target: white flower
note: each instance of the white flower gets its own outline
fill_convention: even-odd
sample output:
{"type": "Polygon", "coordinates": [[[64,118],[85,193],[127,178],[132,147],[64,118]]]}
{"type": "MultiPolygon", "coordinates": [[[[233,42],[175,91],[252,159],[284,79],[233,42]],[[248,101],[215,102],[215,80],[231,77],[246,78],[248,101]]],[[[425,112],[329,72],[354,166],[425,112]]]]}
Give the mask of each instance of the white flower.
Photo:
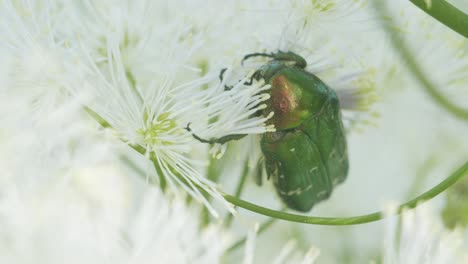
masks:
{"type": "Polygon", "coordinates": [[[466,263],[468,259],[464,246],[462,233],[458,231],[449,231],[444,228],[440,220],[432,211],[429,203],[425,203],[412,210],[407,210],[402,214],[400,226],[397,217],[393,216],[385,219],[385,230],[383,250],[383,264],[401,264],[406,263],[423,264],[430,263],[434,264],[457,263],[466,263]]]}
{"type": "MultiPolygon", "coordinates": [[[[387,21],[387,25],[395,34],[399,34],[412,53],[414,59],[422,70],[427,78],[433,83],[439,92],[447,97],[451,101],[458,105],[463,106],[467,96],[464,86],[468,78],[466,73],[468,68],[468,57],[466,38],[455,32],[447,28],[446,26],[427,15],[414,5],[402,0],[389,2],[385,4],[388,14],[392,18],[387,21]]],[[[402,67],[403,75],[407,67],[402,67]]],[[[410,77],[410,82],[415,80],[410,76],[405,77],[410,77]]],[[[419,83],[410,87],[421,86],[419,83]]],[[[383,53],[381,49],[378,53],[383,53]]]]}
{"type": "MultiPolygon", "coordinates": [[[[293,51],[308,60],[307,70],[320,78],[339,95],[344,118],[351,129],[356,124],[373,124],[378,112],[373,108],[379,92],[382,117],[378,127],[367,127],[363,135],[351,134],[347,137],[351,170],[346,183],[335,190],[331,199],[313,208],[313,215],[350,215],[375,209],[382,200],[406,197],[408,190],[423,189],[447,174],[458,157],[466,156],[465,127],[454,121],[426,96],[398,58],[372,9],[365,8],[373,1],[328,0],[318,1],[292,0],[191,1],[109,0],[94,1],[4,0],[0,7],[0,222],[5,229],[0,232],[0,262],[27,262],[43,258],[44,262],[131,262],[218,262],[224,251],[224,234],[216,227],[200,232],[197,211],[180,200],[180,187],[207,206],[214,216],[230,205],[226,203],[220,190],[233,190],[246,163],[249,167],[248,176],[255,175],[254,169],[262,155],[258,135],[275,129],[264,124],[270,116],[257,116],[256,112],[266,106],[270,87],[261,80],[245,84],[267,59],[258,58],[239,63],[246,54],[257,52],[293,51]],[[200,143],[232,135],[250,135],[239,143],[210,145],[200,143]],[[165,195],[152,189],[137,177],[167,185],[165,195]],[[426,182],[415,176],[416,167],[431,168],[426,182]],[[104,119],[103,128],[85,112],[84,108],[104,119]],[[224,203],[221,210],[215,209],[207,193],[224,203]],[[221,157],[228,146],[230,150],[220,163],[209,157],[221,157]],[[429,165],[435,150],[437,154],[437,166],[429,165]],[[144,168],[131,171],[131,161],[144,168]],[[213,171],[221,176],[212,182],[213,171]],[[227,69],[220,81],[222,68],[227,69]]],[[[427,74],[446,96],[462,105],[466,97],[466,41],[404,0],[389,2],[393,25],[399,29],[427,74]]],[[[315,250],[305,257],[295,249],[319,245],[322,261],[367,259],[380,237],[375,235],[376,225],[347,227],[345,232],[325,228],[294,225],[293,233],[283,221],[260,243],[265,249],[255,250],[255,234],[250,234],[245,259],[246,264],[265,257],[253,253],[278,248],[273,257],[277,262],[313,262],[319,252],[315,250]],[[298,241],[298,246],[288,242],[292,238],[298,241]]],[[[280,202],[268,181],[261,189],[247,184],[242,197],[273,208],[280,202]]],[[[388,255],[418,257],[406,243],[388,255]]],[[[252,215],[240,211],[232,230],[248,221],[252,215]]],[[[438,252],[437,242],[432,256],[443,259],[454,252],[441,247],[438,252]]],[[[406,236],[420,238],[411,226],[406,236]]]]}
{"type": "MultiPolygon", "coordinates": [[[[265,125],[265,121],[272,116],[254,118],[252,114],[265,107],[262,102],[269,98],[264,93],[269,87],[260,82],[244,85],[249,76],[235,82],[231,90],[225,92],[225,82],[229,81],[229,70],[223,82],[218,81],[219,69],[202,76],[191,58],[201,43],[200,37],[178,21],[161,21],[153,16],[141,16],[142,12],[162,13],[159,6],[142,1],[126,7],[105,2],[81,4],[40,2],[33,6],[27,5],[14,6],[7,0],[3,12],[6,18],[2,22],[2,32],[6,32],[5,40],[9,47],[13,62],[35,69],[19,73],[21,67],[13,68],[13,73],[20,76],[26,73],[25,93],[37,91],[38,79],[48,78],[43,93],[50,94],[57,93],[66,97],[65,102],[74,100],[96,113],[109,124],[123,142],[143,148],[146,155],[153,159],[159,179],[165,179],[170,187],[180,185],[198,200],[203,201],[210,209],[213,214],[217,215],[199,188],[220,200],[224,201],[216,186],[204,177],[199,166],[208,163],[208,154],[202,154],[194,146],[197,141],[187,129],[189,124],[193,133],[204,138],[217,138],[233,134],[259,134],[274,129],[265,125]],[[49,89],[51,82],[55,84],[56,90],[49,89]],[[40,56],[41,60],[35,60],[32,55],[40,56]]],[[[224,149],[217,146],[217,156],[222,155],[224,149]]],[[[10,86],[19,85],[17,81],[10,86]]]]}
{"type": "MultiPolygon", "coordinates": [[[[304,254],[299,251],[296,247],[296,242],[293,240],[286,242],[279,252],[275,252],[269,256],[272,257],[272,263],[276,264],[289,263],[313,264],[320,255],[320,250],[314,247],[310,247],[310,249],[304,254]]],[[[248,232],[246,241],[244,257],[242,264],[248,264],[257,263],[254,261],[255,255],[255,249],[257,237],[257,232],[259,227],[257,223],[253,229],[248,232]]]]}
{"type": "Polygon", "coordinates": [[[185,198],[164,196],[158,189],[136,181],[133,173],[123,173],[118,156],[122,153],[102,135],[96,132],[86,119],[80,119],[81,109],[76,107],[58,108],[38,121],[31,113],[30,98],[11,95],[0,99],[2,125],[0,129],[0,226],[0,263],[16,263],[20,264],[37,263],[152,263],[156,262],[169,263],[218,263],[226,247],[228,237],[220,227],[212,226],[200,231],[199,209],[187,206],[185,198]]]}
{"type": "Polygon", "coordinates": [[[0,222],[3,228],[0,232],[0,263],[101,263],[106,262],[121,263],[218,263],[227,245],[227,236],[217,227],[212,227],[199,231],[198,211],[186,206],[184,199],[167,200],[158,189],[142,186],[140,198],[128,190],[129,181],[107,164],[78,172],[69,180],[62,178],[51,181],[41,176],[41,183],[13,182],[2,186],[0,201],[0,222]]]}

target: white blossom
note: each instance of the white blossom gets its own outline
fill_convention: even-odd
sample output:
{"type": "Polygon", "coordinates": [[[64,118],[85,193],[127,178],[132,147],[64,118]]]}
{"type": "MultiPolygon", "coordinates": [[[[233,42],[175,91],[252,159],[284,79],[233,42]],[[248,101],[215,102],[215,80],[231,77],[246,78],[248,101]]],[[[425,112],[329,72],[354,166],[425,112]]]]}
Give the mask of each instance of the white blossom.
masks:
{"type": "Polygon", "coordinates": [[[385,229],[383,249],[383,264],[414,263],[422,264],[429,263],[467,263],[468,257],[463,240],[463,236],[460,230],[453,231],[449,231],[444,228],[439,217],[435,214],[431,208],[430,203],[425,203],[412,210],[408,210],[403,213],[401,217],[401,222],[398,221],[399,217],[391,216],[392,209],[387,210],[389,214],[385,220],[385,229]]]}
{"type": "MultiPolygon", "coordinates": [[[[291,263],[312,264],[316,261],[320,254],[320,250],[315,247],[311,247],[305,254],[296,249],[296,241],[291,240],[286,242],[279,252],[276,252],[271,255],[274,264],[291,263]]],[[[256,224],[253,229],[250,230],[247,235],[243,264],[248,264],[257,263],[254,261],[255,257],[255,250],[257,239],[257,234],[259,226],[256,224]]]]}
{"type": "MultiPolygon", "coordinates": [[[[4,37],[12,56],[13,72],[22,82],[15,79],[10,83],[7,92],[21,85],[27,93],[47,92],[48,99],[55,93],[63,96],[65,102],[75,101],[97,114],[111,126],[117,137],[127,144],[143,147],[148,157],[152,157],[160,177],[166,178],[169,186],[180,185],[198,200],[203,201],[213,214],[217,214],[200,192],[199,187],[223,202],[223,200],[215,185],[204,177],[197,166],[207,162],[207,155],[192,155],[196,141],[187,128],[190,123],[193,132],[202,137],[215,138],[233,134],[258,134],[274,129],[265,125],[265,121],[272,116],[252,118],[252,114],[265,107],[263,103],[269,97],[263,93],[269,88],[260,81],[249,86],[243,84],[249,77],[237,82],[230,91],[225,91],[224,84],[218,81],[219,70],[202,76],[190,59],[201,43],[200,38],[178,21],[160,22],[152,16],[142,16],[140,12],[163,12],[154,6],[144,1],[127,6],[101,2],[94,4],[90,2],[79,3],[53,3],[45,1],[32,6],[27,4],[15,6],[7,0],[3,8],[4,18],[2,32],[6,33],[4,37]],[[59,22],[63,17],[67,17],[67,21],[59,22]],[[55,84],[55,91],[50,87],[51,83],[55,84]],[[47,82],[42,86],[37,80],[47,82]],[[140,24],[147,26],[141,29],[140,24]],[[26,66],[26,71],[20,71],[26,66]]],[[[48,105],[39,95],[33,97],[43,104],[48,105]]],[[[222,155],[223,149],[216,155],[222,155]]]]}
{"type": "MultiPolygon", "coordinates": [[[[338,94],[346,127],[351,168],[346,182],[335,189],[330,199],[313,208],[312,216],[348,216],[376,210],[381,202],[396,199],[405,200],[448,175],[456,163],[466,156],[466,125],[453,117],[433,101],[402,61],[382,26],[382,22],[406,41],[419,65],[441,93],[461,107],[466,100],[467,41],[406,1],[387,1],[390,18],[377,16],[371,0],[285,1],[281,0],[199,1],[102,0],[98,1],[48,0],[4,0],[0,5],[0,181],[0,257],[1,263],[103,263],[220,263],[231,253],[227,248],[230,234],[247,238],[243,263],[331,263],[368,260],[380,252],[377,246],[381,240],[379,224],[336,229],[279,222],[265,234],[260,235],[246,227],[259,221],[258,216],[238,210],[232,226],[219,226],[217,216],[234,210],[221,194],[234,190],[246,165],[248,176],[241,199],[278,209],[280,202],[270,181],[257,188],[250,179],[264,175],[260,139],[263,133],[275,131],[274,126],[265,125],[274,113],[256,114],[268,104],[270,86],[263,80],[252,80],[252,74],[270,58],[242,60],[248,53],[292,51],[306,59],[308,72],[316,75],[338,94]],[[201,228],[200,209],[193,200],[203,203],[212,215],[209,228],[201,228]],[[241,139],[227,144],[205,144],[221,138],[241,139]],[[165,181],[168,186],[163,193],[159,188],[165,181]]],[[[425,215],[424,208],[405,213],[400,231],[393,217],[386,228],[385,261],[389,263],[436,263],[463,262],[458,233],[449,233],[432,221],[437,217],[425,215]]],[[[450,1],[464,8],[464,1],[450,1]]]]}
{"type": "Polygon", "coordinates": [[[187,207],[183,199],[169,200],[156,189],[143,186],[141,198],[133,197],[127,186],[128,182],[113,168],[103,165],[78,172],[68,180],[47,181],[48,187],[43,183],[24,186],[12,183],[3,186],[0,202],[0,222],[3,227],[0,233],[0,262],[6,263],[101,263],[109,261],[115,263],[212,263],[218,263],[227,245],[228,238],[219,227],[213,226],[200,231],[197,211],[187,207]]]}

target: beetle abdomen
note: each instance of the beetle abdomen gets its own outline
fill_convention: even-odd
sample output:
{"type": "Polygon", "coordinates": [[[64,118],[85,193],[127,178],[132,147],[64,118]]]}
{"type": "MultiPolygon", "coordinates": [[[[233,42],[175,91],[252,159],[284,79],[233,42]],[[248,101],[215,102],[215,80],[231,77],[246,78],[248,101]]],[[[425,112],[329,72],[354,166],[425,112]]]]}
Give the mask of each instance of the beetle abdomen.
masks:
{"type": "Polygon", "coordinates": [[[343,182],[346,178],[348,173],[349,165],[347,150],[346,138],[344,133],[344,129],[341,116],[338,99],[335,97],[331,97],[327,102],[319,115],[306,121],[301,128],[310,138],[313,141],[317,144],[327,169],[327,171],[333,186],[343,182]]]}
{"type": "Polygon", "coordinates": [[[319,147],[310,139],[308,135],[299,130],[293,132],[285,133],[283,137],[279,140],[274,142],[268,142],[268,137],[266,134],[262,140],[262,150],[265,155],[267,172],[272,178],[278,194],[288,207],[296,210],[305,212],[310,210],[315,203],[325,199],[330,195],[332,187],[326,167],[320,153],[319,147]]]}
{"type": "Polygon", "coordinates": [[[312,116],[295,129],[265,134],[262,139],[262,150],[265,156],[267,173],[272,179],[279,196],[289,208],[304,212],[309,211],[316,203],[326,199],[330,196],[334,186],[344,181],[348,171],[348,160],[346,142],[338,100],[334,92],[330,90],[330,96],[324,103],[320,112],[312,116]]]}

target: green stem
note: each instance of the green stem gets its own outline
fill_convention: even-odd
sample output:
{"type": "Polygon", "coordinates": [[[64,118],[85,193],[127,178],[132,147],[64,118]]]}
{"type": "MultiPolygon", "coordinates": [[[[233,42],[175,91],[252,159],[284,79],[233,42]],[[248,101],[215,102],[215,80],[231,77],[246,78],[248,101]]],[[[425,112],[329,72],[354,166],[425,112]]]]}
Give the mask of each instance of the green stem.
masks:
{"type": "MultiPolygon", "coordinates": [[[[217,167],[218,160],[212,157],[210,157],[209,165],[208,167],[207,174],[207,178],[212,181],[217,183],[221,174],[217,168],[218,166],[217,167]]],[[[211,219],[211,217],[207,207],[203,207],[200,213],[201,225],[201,227],[205,227],[210,223],[211,219]]],[[[209,195],[205,197],[209,202],[211,198],[209,195]]]]}
{"type": "MultiPolygon", "coordinates": [[[[219,182],[221,176],[222,176],[221,172],[220,168],[221,170],[222,164],[226,161],[215,159],[217,158],[210,157],[209,166],[208,165],[207,175],[207,179],[208,179],[213,182],[219,182]]],[[[208,225],[208,224],[211,220],[211,216],[207,208],[208,207],[203,207],[202,211],[201,212],[201,226],[204,227],[208,225]]],[[[228,212],[224,221],[224,225],[229,226],[232,218],[232,214],[228,212]]],[[[213,200],[211,196],[207,194],[205,198],[209,201],[213,200]]],[[[240,193],[240,191],[236,191],[236,197],[239,197],[240,193]]],[[[244,166],[243,173],[247,173],[246,169],[244,166]]],[[[246,179],[242,180],[241,181],[241,182],[245,180],[246,179]]],[[[197,188],[199,188],[198,185],[197,188]]]]}
{"type": "Polygon", "coordinates": [[[437,20],[443,24],[467,38],[468,38],[468,15],[458,9],[449,3],[445,0],[410,0],[413,4],[437,20]]]}
{"type": "MultiPolygon", "coordinates": [[[[242,172],[241,178],[236,188],[235,195],[233,195],[237,198],[240,198],[242,192],[245,185],[245,184],[249,170],[248,161],[246,161],[242,172]]],[[[233,215],[230,213],[229,212],[224,223],[225,225],[225,227],[229,227],[232,223],[233,215]]]]}
{"type": "MultiPolygon", "coordinates": [[[[223,194],[223,197],[229,202],[237,206],[253,212],[274,218],[288,221],[308,224],[327,225],[354,225],[367,223],[377,221],[383,219],[384,215],[382,211],[369,214],[351,217],[342,217],[338,218],[326,217],[317,217],[294,214],[284,212],[271,209],[256,205],[228,194],[223,194]]],[[[396,213],[399,214],[406,208],[415,208],[420,203],[431,199],[444,191],[455,183],[464,176],[468,170],[468,162],[466,162],[450,176],[434,187],[424,193],[413,199],[400,205],[396,213]]],[[[142,146],[128,145],[144,156],[146,152],[142,146]]],[[[102,117],[97,115],[92,115],[94,118],[99,117],[97,120],[102,117]]],[[[202,191],[204,190],[194,183],[194,185],[202,191]]],[[[155,162],[154,157],[150,157],[153,163],[155,162]]]]}
{"type": "Polygon", "coordinates": [[[143,104],[144,101],[143,98],[140,93],[136,87],[136,80],[132,72],[128,69],[126,69],[125,73],[130,87],[138,99],[141,104],[143,104]]]}
{"type": "Polygon", "coordinates": [[[124,155],[120,155],[119,157],[121,161],[131,169],[137,173],[139,175],[143,177],[145,175],[146,175],[145,171],[139,167],[136,163],[126,156],[124,155]]]}
{"type": "Polygon", "coordinates": [[[422,163],[424,164],[419,165],[415,172],[415,176],[412,181],[411,185],[410,185],[406,194],[404,197],[410,197],[420,192],[420,188],[423,183],[425,183],[430,173],[436,166],[439,158],[437,154],[433,154],[422,163]]]}
{"type": "Polygon", "coordinates": [[[83,106],[83,107],[85,111],[91,117],[97,122],[104,128],[111,128],[111,126],[107,121],[94,111],[90,108],[86,106],[83,106]]]}
{"type": "MultiPolygon", "coordinates": [[[[338,218],[324,217],[315,217],[282,212],[256,205],[227,194],[223,194],[224,198],[233,204],[253,212],[278,219],[306,224],[327,225],[354,225],[367,223],[377,221],[383,219],[384,215],[382,211],[369,214],[351,217],[342,217],[338,218]]],[[[451,186],[461,178],[463,177],[468,170],[468,162],[467,162],[446,179],[431,189],[411,200],[400,205],[396,213],[399,214],[406,208],[415,208],[420,203],[431,199],[444,191],[451,186]]]]}
{"type": "MultiPolygon", "coordinates": [[[[438,104],[447,111],[457,117],[463,120],[468,120],[468,110],[460,107],[454,104],[447,98],[443,94],[439,92],[436,86],[426,77],[421,68],[415,60],[411,53],[409,48],[404,42],[402,38],[397,34],[392,32],[388,27],[384,27],[386,31],[391,37],[391,41],[394,47],[396,52],[400,55],[400,57],[406,64],[409,69],[424,88],[428,95],[438,104]]],[[[386,11],[384,6],[374,5],[377,11],[381,17],[385,17],[388,15],[386,11]]],[[[440,3],[446,1],[432,0],[433,5],[431,9],[435,9],[441,6],[449,5],[448,3],[444,4],[440,3]]],[[[466,20],[465,30],[468,31],[468,17],[464,20],[466,20]]],[[[415,2],[425,2],[423,1],[412,1],[415,2]]]]}
{"type": "Polygon", "coordinates": [[[152,157],[151,160],[156,171],[158,176],[159,180],[160,187],[163,192],[165,192],[167,184],[167,182],[158,162],[157,162],[156,158],[152,157]]]}

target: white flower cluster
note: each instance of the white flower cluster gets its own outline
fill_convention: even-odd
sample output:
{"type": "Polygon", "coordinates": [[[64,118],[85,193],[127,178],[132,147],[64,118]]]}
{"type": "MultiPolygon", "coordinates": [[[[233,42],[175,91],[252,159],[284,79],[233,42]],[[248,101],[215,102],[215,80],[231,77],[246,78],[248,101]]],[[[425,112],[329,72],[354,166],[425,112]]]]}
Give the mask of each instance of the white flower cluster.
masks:
{"type": "MultiPolygon", "coordinates": [[[[295,51],[308,61],[307,71],[314,73],[338,93],[347,130],[368,131],[362,136],[351,135],[348,140],[351,169],[346,186],[334,193],[326,208],[314,208],[314,214],[344,214],[375,207],[380,201],[403,196],[392,192],[394,186],[405,186],[416,169],[407,165],[424,159],[410,152],[415,149],[428,153],[436,137],[457,138],[468,129],[447,119],[412,87],[421,88],[395,54],[369,0],[291,0],[192,1],[108,0],[91,1],[55,0],[3,0],[0,8],[0,263],[217,263],[232,259],[229,247],[233,237],[247,237],[243,262],[303,263],[353,261],[365,259],[381,237],[370,235],[375,228],[359,229],[359,241],[339,248],[352,238],[352,231],[343,239],[343,233],[281,223],[264,239],[249,228],[261,219],[236,211],[237,220],[231,227],[218,222],[224,212],[234,213],[235,209],[223,197],[224,191],[233,189],[244,166],[251,175],[261,160],[258,135],[276,130],[266,123],[274,114],[257,115],[268,103],[270,85],[261,80],[252,80],[252,75],[267,60],[258,58],[242,61],[245,55],[256,52],[295,51]],[[249,134],[245,139],[210,146],[202,142],[234,135],[236,139],[249,134]],[[424,138],[419,128],[434,131],[435,136],[424,138]],[[428,124],[427,116],[439,120],[438,125],[428,124]],[[370,129],[367,124],[384,123],[380,128],[370,129]],[[379,190],[379,183],[389,190],[379,190]]],[[[460,106],[466,101],[468,42],[404,1],[385,2],[392,18],[385,20],[401,34],[432,81],[460,106]]],[[[455,236],[446,237],[443,229],[429,234],[431,227],[424,225],[433,215],[406,216],[398,245],[391,236],[399,233],[392,221],[387,229],[390,241],[382,259],[388,263],[463,263],[458,244],[452,244],[455,236]]],[[[244,194],[252,200],[267,203],[275,198],[272,188],[259,188],[247,183],[244,194]]],[[[457,142],[444,149],[457,154],[466,153],[465,142],[457,142]]],[[[416,189],[425,185],[424,181],[415,181],[416,189]]],[[[454,164],[441,162],[443,170],[454,164]]]]}
{"type": "MultiPolygon", "coordinates": [[[[430,205],[426,203],[413,210],[408,210],[403,213],[400,221],[395,216],[389,216],[386,220],[383,259],[383,264],[418,263],[423,264],[430,263],[434,264],[453,263],[467,263],[468,259],[468,255],[463,244],[463,235],[461,230],[449,231],[444,228],[440,220],[431,209],[430,205]]],[[[389,207],[388,213],[392,214],[392,209],[389,207]]]]}
{"type": "Polygon", "coordinates": [[[197,187],[201,187],[211,195],[222,199],[215,186],[207,180],[195,168],[197,164],[208,158],[197,153],[196,157],[190,157],[195,140],[185,128],[190,124],[193,130],[202,137],[219,137],[232,134],[255,134],[273,130],[264,124],[269,117],[251,117],[254,113],[265,106],[261,103],[269,98],[263,94],[269,87],[259,82],[246,87],[243,79],[229,91],[224,91],[224,84],[217,80],[219,72],[201,73],[201,69],[196,69],[192,58],[195,51],[201,44],[200,35],[178,21],[159,21],[159,17],[151,14],[161,12],[162,5],[142,1],[129,5],[115,5],[111,3],[85,4],[41,1],[16,4],[7,1],[2,7],[3,35],[11,61],[11,69],[8,93],[19,88],[32,99],[39,109],[38,118],[48,109],[54,111],[62,105],[68,107],[72,101],[75,108],[81,106],[104,120],[120,140],[130,145],[143,147],[148,155],[153,155],[160,177],[164,177],[171,187],[177,184],[182,186],[196,198],[207,202],[197,187]]]}

